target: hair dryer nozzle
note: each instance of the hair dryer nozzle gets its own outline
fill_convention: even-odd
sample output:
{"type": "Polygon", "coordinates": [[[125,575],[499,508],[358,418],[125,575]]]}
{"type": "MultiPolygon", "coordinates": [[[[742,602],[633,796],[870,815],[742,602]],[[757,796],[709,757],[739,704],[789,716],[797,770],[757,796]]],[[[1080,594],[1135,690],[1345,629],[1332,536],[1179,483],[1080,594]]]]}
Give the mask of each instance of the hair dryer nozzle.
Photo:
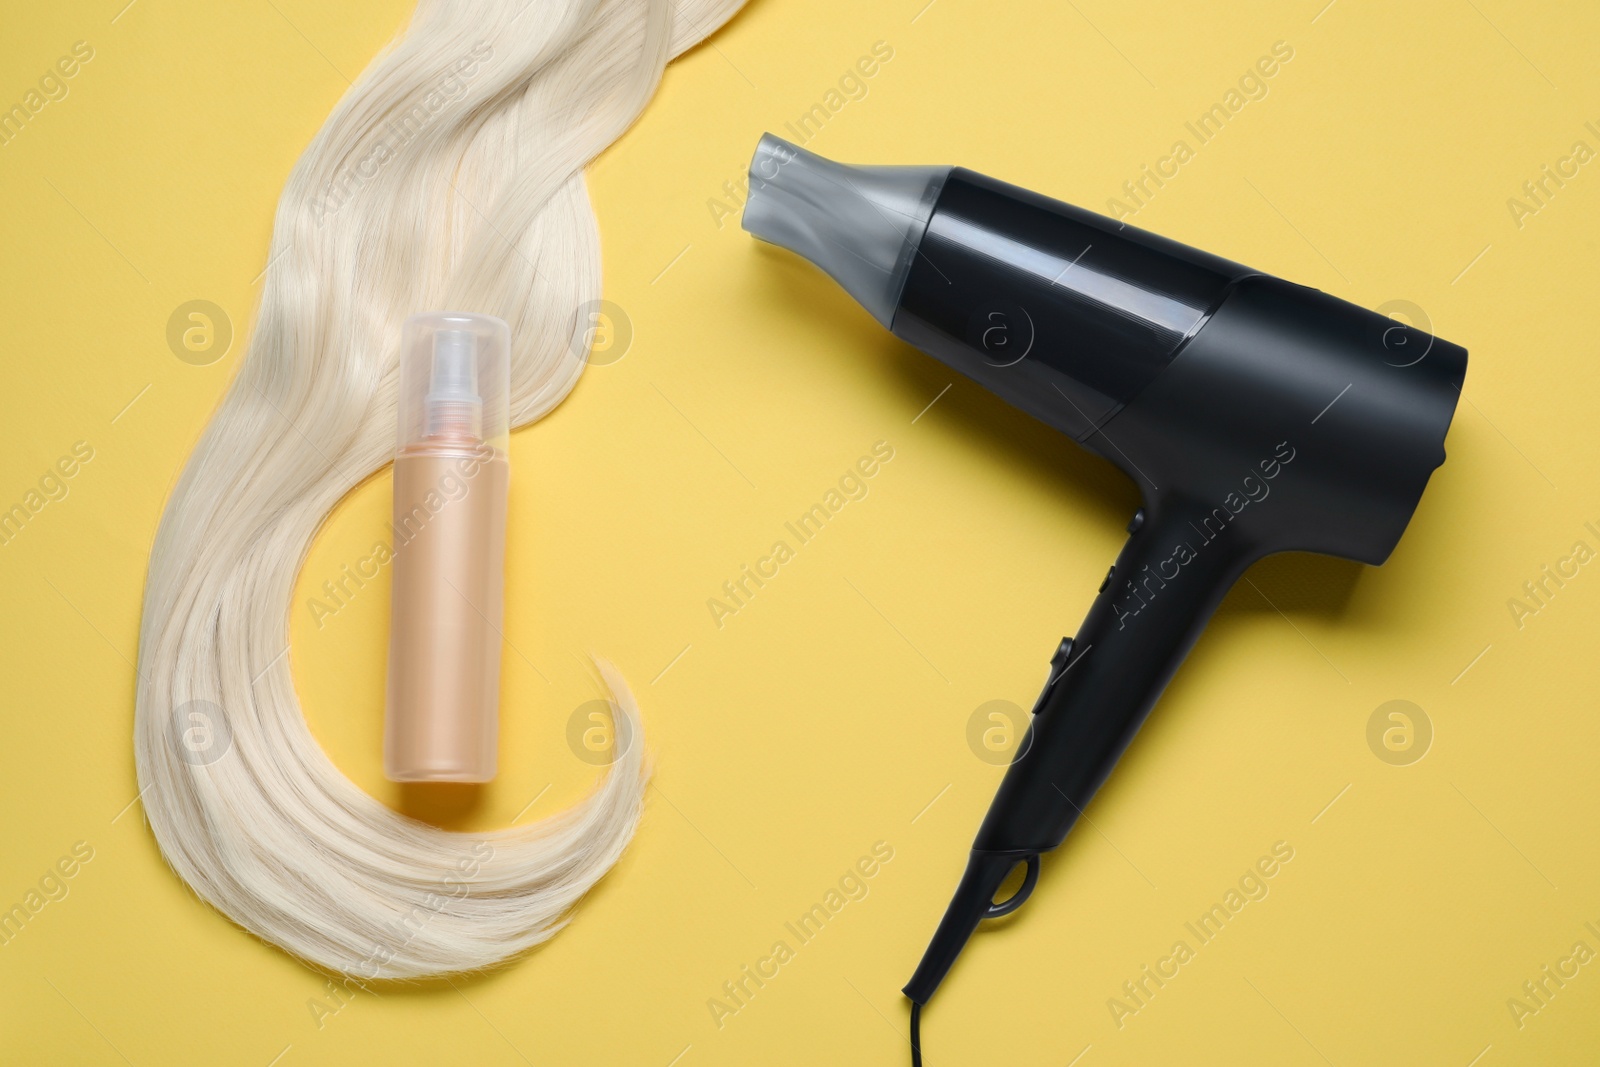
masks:
{"type": "Polygon", "coordinates": [[[759,142],[749,170],[750,195],[743,215],[742,228],[760,239],[795,252],[820,267],[886,327],[890,326],[912,261],[950,167],[918,166],[881,167],[844,165],[817,156],[768,133],[759,142]]]}

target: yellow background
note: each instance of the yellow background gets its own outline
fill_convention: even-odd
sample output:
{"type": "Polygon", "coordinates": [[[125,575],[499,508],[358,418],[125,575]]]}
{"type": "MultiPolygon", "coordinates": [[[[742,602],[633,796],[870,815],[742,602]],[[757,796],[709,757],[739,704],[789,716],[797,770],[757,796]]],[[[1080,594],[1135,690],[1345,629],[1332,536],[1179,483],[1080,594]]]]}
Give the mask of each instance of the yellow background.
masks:
{"type": "Polygon", "coordinates": [[[598,693],[587,653],[615,659],[639,691],[658,772],[635,844],[553,943],[491,976],[363,993],[317,1026],[324,978],[206,908],[166,869],[134,799],[131,662],[148,551],[165,495],[243,353],[276,198],[291,165],[344,89],[407,16],[407,0],[12,3],[0,47],[0,103],[11,104],[80,39],[95,56],[0,155],[0,328],[6,333],[0,507],[17,503],[78,440],[95,456],[0,554],[2,908],[19,902],[79,840],[95,855],[0,954],[0,1061],[7,1063],[811,1064],[904,1062],[905,982],[940,914],[1001,771],[968,748],[968,719],[989,700],[1030,706],[1056,641],[1078,624],[1138,502],[1121,475],[890,337],[814,269],[752,241],[708,205],[743,169],[758,135],[804,114],[879,40],[894,54],[810,145],[844,161],[961,164],[1099,210],[1281,39],[1295,58],[1137,214],[1136,224],[1370,306],[1408,300],[1473,356],[1444,466],[1389,565],[1374,570],[1303,558],[1267,561],[1234,591],[1112,779],[1015,920],[977,937],[924,1019],[930,1062],[1393,1064],[1583,1064],[1600,1059],[1600,962],[1592,962],[1519,1029],[1506,1002],[1600,926],[1594,564],[1517,627],[1507,602],[1600,525],[1594,317],[1600,177],[1591,163],[1519,227],[1505,203],[1600,120],[1600,15],[1578,4],[1245,2],[1198,10],[1107,2],[760,0],[674,67],[644,117],[591,171],[609,298],[626,311],[635,337],[621,360],[593,368],[554,415],[515,436],[501,778],[467,804],[399,793],[378,765],[388,591],[381,580],[318,628],[304,602],[385,527],[387,474],[345,500],[314,545],[292,615],[292,667],[313,731],[342,768],[377,797],[455,828],[488,828],[551,814],[582,796],[596,773],[567,749],[568,716],[598,693]],[[719,631],[705,604],[879,439],[896,449],[871,486],[719,631]],[[1222,934],[1119,1029],[1106,1005],[1278,840],[1295,856],[1222,934]],[[869,887],[719,1029],[706,1005],[879,840],[894,850],[869,887]],[[191,298],[221,304],[237,331],[227,356],[202,368],[175,359],[164,338],[169,314],[191,298]],[[1422,707],[1435,733],[1425,759],[1394,767],[1368,749],[1367,719],[1394,698],[1422,707]]]}

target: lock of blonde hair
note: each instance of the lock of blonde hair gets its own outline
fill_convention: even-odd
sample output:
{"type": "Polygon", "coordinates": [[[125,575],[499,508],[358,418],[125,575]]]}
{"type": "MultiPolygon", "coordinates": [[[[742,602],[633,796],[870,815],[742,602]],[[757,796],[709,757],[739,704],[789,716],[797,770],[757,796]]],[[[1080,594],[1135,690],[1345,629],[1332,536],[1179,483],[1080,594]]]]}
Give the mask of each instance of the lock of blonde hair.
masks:
{"type": "Polygon", "coordinates": [[[567,395],[587,361],[578,309],[600,296],[598,237],[583,169],[633,122],[655,91],[666,63],[730,18],[742,0],[421,0],[407,28],[345,94],[294,168],[277,208],[263,293],[246,357],[168,501],[152,551],[141,623],[134,749],[144,811],[168,864],[204,899],[249,931],[318,966],[370,981],[478,970],[550,938],[577,900],[616,862],[638,823],[646,775],[634,700],[616,669],[600,665],[624,728],[635,736],[588,799],[537,823],[471,836],[444,831],[394,812],[358,788],[336,768],[311,735],[293,688],[286,649],[293,587],[315,532],[345,494],[392,459],[399,327],[410,313],[443,309],[495,314],[512,327],[510,423],[524,426],[547,413],[567,395]]]}

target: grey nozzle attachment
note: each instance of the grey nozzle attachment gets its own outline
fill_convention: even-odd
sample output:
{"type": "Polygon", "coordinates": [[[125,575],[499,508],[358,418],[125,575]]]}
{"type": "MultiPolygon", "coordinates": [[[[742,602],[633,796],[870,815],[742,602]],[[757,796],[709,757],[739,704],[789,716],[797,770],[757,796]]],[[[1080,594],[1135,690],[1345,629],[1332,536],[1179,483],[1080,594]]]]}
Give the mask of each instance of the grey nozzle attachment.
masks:
{"type": "Polygon", "coordinates": [[[890,327],[905,281],[950,167],[918,166],[885,167],[844,165],[819,157],[769,133],[760,140],[749,170],[750,195],[743,214],[742,227],[756,237],[795,252],[824,270],[886,327],[890,327]]]}

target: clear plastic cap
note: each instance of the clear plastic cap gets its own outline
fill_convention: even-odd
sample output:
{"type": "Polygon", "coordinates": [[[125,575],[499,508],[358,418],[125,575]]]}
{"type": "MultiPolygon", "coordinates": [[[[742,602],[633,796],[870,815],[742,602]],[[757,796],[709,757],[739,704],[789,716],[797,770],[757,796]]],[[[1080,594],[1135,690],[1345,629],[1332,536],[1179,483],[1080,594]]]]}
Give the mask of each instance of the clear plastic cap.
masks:
{"type": "Polygon", "coordinates": [[[401,345],[397,452],[423,444],[474,446],[482,442],[504,452],[508,447],[509,329],[505,321],[490,315],[455,312],[429,312],[411,316],[404,322],[401,345]]]}

